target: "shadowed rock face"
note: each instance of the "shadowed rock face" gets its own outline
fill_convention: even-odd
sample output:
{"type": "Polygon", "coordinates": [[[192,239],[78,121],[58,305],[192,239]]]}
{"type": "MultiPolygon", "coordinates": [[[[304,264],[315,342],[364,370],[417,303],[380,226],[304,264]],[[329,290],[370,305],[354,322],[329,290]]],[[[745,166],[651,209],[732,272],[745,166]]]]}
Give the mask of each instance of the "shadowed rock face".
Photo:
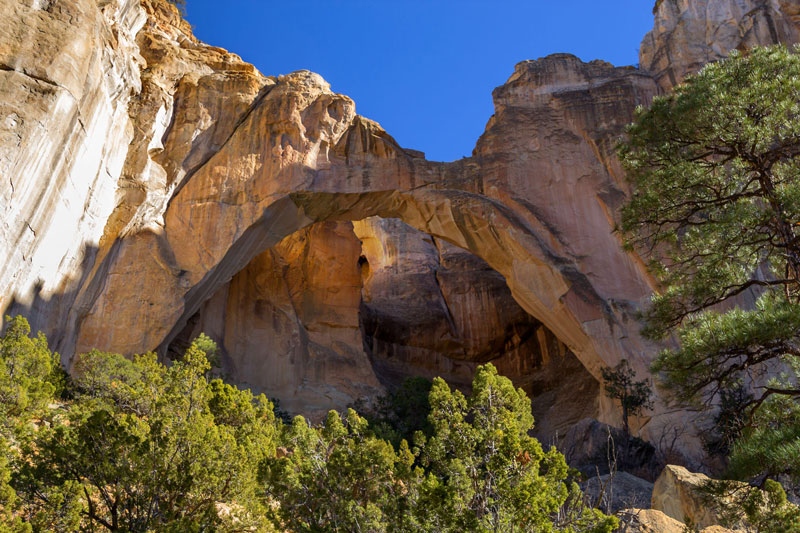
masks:
{"type": "MultiPolygon", "coordinates": [[[[653,286],[638,257],[624,253],[613,230],[615,215],[627,192],[613,146],[637,107],[713,56],[707,51],[730,48],[728,25],[749,29],[735,47],[795,38],[798,13],[791,2],[770,1],[748,11],[745,0],[663,1],[658,7],[655,27],[642,44],[642,62],[649,72],[560,54],[518,64],[508,81],[494,91],[495,110],[471,157],[450,163],[427,162],[420,152],[401,148],[378,124],[356,114],[354,101],[333,92],[320,76],[306,71],[268,78],[232,53],[198,42],[172,6],[161,0],[0,0],[0,88],[7,97],[0,102],[0,247],[10,251],[0,261],[0,308],[25,314],[52,339],[67,364],[73,354],[94,347],[128,354],[147,350],[176,351],[203,329],[223,344],[226,369],[233,379],[281,397],[291,409],[319,412],[374,395],[408,375],[444,375],[456,384],[467,384],[476,364],[490,360],[532,394],[541,432],[551,434],[588,415],[618,423],[616,409],[598,393],[599,370],[626,357],[642,375],[658,349],[640,339],[634,313],[648,298],[653,286]]],[[[643,434],[653,436],[672,419],[659,403],[643,434]]]]}
{"type": "Polygon", "coordinates": [[[581,417],[597,416],[599,385],[564,344],[516,303],[502,277],[474,255],[415,230],[396,219],[372,218],[354,222],[322,222],[296,232],[256,257],[206,301],[168,347],[168,356],[179,355],[201,331],[217,339],[223,349],[223,371],[242,383],[281,399],[282,408],[316,417],[324,415],[331,405],[346,405],[357,399],[371,399],[410,376],[441,376],[457,387],[468,389],[477,364],[490,361],[533,397],[533,410],[541,436],[562,435],[581,417]]]}

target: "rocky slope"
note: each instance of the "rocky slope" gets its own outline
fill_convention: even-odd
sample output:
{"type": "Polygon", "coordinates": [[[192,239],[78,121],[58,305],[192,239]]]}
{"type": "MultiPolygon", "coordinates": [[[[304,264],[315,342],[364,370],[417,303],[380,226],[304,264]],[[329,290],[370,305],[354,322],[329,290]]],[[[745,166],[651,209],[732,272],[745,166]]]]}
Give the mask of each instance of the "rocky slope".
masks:
{"type": "MultiPolygon", "coordinates": [[[[507,82],[493,92],[495,110],[471,157],[450,163],[427,162],[421,153],[400,147],[378,124],[356,114],[354,101],[335,93],[319,75],[304,71],[269,78],[227,51],[198,42],[172,6],[161,0],[0,0],[0,129],[0,250],[0,311],[24,314],[50,337],[67,365],[73,354],[94,347],[126,353],[156,350],[164,356],[177,352],[199,331],[206,331],[222,345],[224,366],[233,379],[280,398],[291,410],[317,413],[377,394],[409,375],[443,375],[456,384],[467,384],[475,365],[490,360],[535,396],[534,409],[542,436],[558,435],[586,416],[618,423],[617,409],[599,393],[599,370],[626,357],[642,374],[658,349],[640,339],[634,313],[647,299],[653,286],[638,257],[622,252],[612,226],[627,189],[612,147],[636,108],[704,63],[738,47],[797,40],[800,14],[793,2],[742,0],[660,1],[654,29],[642,42],[641,70],[560,54],[518,64],[507,82]]],[[[651,418],[636,421],[652,439],[681,418],[658,405],[651,418]]]]}

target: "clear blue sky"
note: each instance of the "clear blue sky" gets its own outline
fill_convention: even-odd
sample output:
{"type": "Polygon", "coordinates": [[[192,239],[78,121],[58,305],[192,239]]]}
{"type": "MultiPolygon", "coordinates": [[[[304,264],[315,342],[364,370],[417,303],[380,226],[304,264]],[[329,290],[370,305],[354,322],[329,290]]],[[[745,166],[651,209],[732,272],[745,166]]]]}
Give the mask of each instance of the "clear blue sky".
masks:
{"type": "Polygon", "coordinates": [[[429,159],[447,161],[469,155],[493,111],[491,91],[507,79],[517,62],[559,52],[573,53],[585,61],[602,59],[621,66],[636,64],[640,39],[653,26],[652,0],[530,0],[526,1],[428,0],[227,0],[187,0],[188,19],[195,27],[196,36],[207,43],[230,50],[256,66],[264,75],[278,75],[306,68],[320,74],[330,83],[334,91],[353,97],[358,113],[379,122],[402,146],[424,151],[429,159]]]}

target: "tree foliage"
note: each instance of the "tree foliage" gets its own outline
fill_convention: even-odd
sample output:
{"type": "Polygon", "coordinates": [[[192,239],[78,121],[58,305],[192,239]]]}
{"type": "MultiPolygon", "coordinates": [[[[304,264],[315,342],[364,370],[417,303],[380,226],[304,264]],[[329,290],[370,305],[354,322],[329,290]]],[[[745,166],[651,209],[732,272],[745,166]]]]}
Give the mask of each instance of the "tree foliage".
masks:
{"type": "MultiPolygon", "coordinates": [[[[800,396],[796,375],[788,372],[782,380],[768,382],[767,375],[787,366],[800,352],[800,236],[796,233],[800,218],[800,52],[778,46],[731,53],[731,58],[709,65],[666,96],[656,98],[649,109],[639,109],[619,152],[633,186],[633,195],[622,211],[622,229],[629,245],[647,256],[661,286],[651,305],[644,313],[646,335],[659,339],[677,331],[681,347],[663,351],[653,367],[678,400],[708,407],[716,395],[745,383],[755,391],[742,407],[750,416],[742,433],[744,440],[774,436],[775,416],[796,426],[800,421],[791,414],[800,396]],[[755,306],[740,308],[735,305],[757,297],[755,306]]],[[[772,466],[800,475],[800,455],[788,452],[772,466]]],[[[756,472],[758,465],[753,463],[741,472],[756,472]]],[[[750,456],[751,461],[760,462],[763,456],[750,456]]]]}
{"type": "Polygon", "coordinates": [[[421,457],[427,473],[420,491],[420,502],[417,506],[419,521],[432,526],[434,531],[611,531],[617,526],[617,521],[592,510],[584,510],[559,516],[569,498],[575,496],[577,485],[567,482],[567,466],[563,456],[553,448],[545,452],[538,441],[528,434],[533,426],[530,401],[522,389],[515,389],[510,380],[499,375],[492,364],[478,367],[469,398],[452,389],[440,378],[435,379],[430,393],[432,436],[422,446],[421,457]]]}
{"type": "Polygon", "coordinates": [[[431,435],[428,439],[419,431],[413,451],[403,439],[398,450],[369,432],[368,422],[351,409],[343,418],[332,411],[320,428],[312,428],[298,416],[286,433],[282,456],[266,462],[263,476],[269,496],[276,501],[283,525],[297,531],[426,531],[435,532],[480,531],[536,532],[543,531],[612,531],[618,521],[592,509],[571,505],[581,499],[576,484],[567,482],[567,467],[562,455],[554,449],[544,452],[537,440],[527,435],[533,424],[529,399],[489,364],[478,368],[470,397],[450,389],[442,379],[435,379],[429,394],[431,435]]]}
{"type": "Polygon", "coordinates": [[[30,337],[30,326],[24,317],[19,316],[14,318],[6,317],[7,327],[5,335],[0,340],[0,437],[11,438],[14,425],[18,426],[26,424],[35,416],[41,415],[53,397],[60,381],[58,355],[50,352],[46,339],[41,333],[35,338],[30,337]]]}
{"type": "MultiPolygon", "coordinates": [[[[213,527],[216,531],[239,530],[243,527],[265,527],[266,521],[255,473],[260,462],[274,451],[274,438],[277,430],[271,404],[264,398],[205,377],[210,367],[203,347],[208,348],[207,338],[201,338],[190,346],[183,358],[166,368],[152,353],[127,359],[119,355],[94,351],[80,356],[75,364],[73,400],[50,415],[50,423],[41,425],[28,439],[18,441],[18,450],[12,481],[19,503],[17,516],[25,518],[38,530],[104,529],[110,531],[192,531],[213,527]]],[[[42,336],[38,348],[47,350],[42,336]]]]}
{"type": "Polygon", "coordinates": [[[408,382],[387,405],[389,435],[407,435],[412,426],[427,428],[427,434],[417,430],[413,450],[403,438],[396,447],[352,408],[342,415],[332,410],[321,425],[313,426],[298,415],[287,425],[276,418],[270,401],[212,378],[208,356],[217,348],[205,335],[196,339],[181,358],[164,366],[152,352],[130,358],[94,350],[76,357],[64,401],[54,397],[53,361],[43,335],[31,339],[25,319],[15,319],[0,342],[6,377],[0,407],[13,420],[0,442],[0,532],[49,531],[324,531],[520,531],[611,532],[617,520],[585,506],[577,485],[568,481],[564,457],[553,448],[546,452],[529,433],[533,424],[528,398],[490,365],[479,367],[470,397],[450,389],[442,380],[408,382]],[[427,415],[427,426],[419,419],[419,408],[427,415]]]}
{"type": "Polygon", "coordinates": [[[431,380],[421,377],[412,377],[404,380],[397,389],[377,399],[373,408],[367,407],[358,402],[354,407],[358,410],[362,410],[364,417],[368,420],[371,430],[380,438],[388,440],[397,447],[403,439],[412,444],[415,432],[420,431],[426,436],[431,436],[432,428],[428,418],[431,411],[429,396],[432,385],[431,380]]]}
{"type": "Polygon", "coordinates": [[[176,6],[180,14],[185,17],[186,15],[186,0],[166,0],[171,4],[172,4],[176,6]]]}
{"type": "Polygon", "coordinates": [[[408,504],[411,465],[414,458],[405,445],[397,455],[391,444],[368,433],[368,422],[350,408],[344,417],[332,410],[319,428],[311,428],[302,416],[295,417],[283,440],[287,447],[281,456],[266,461],[261,473],[269,497],[278,503],[277,512],[281,525],[298,532],[330,531],[384,531],[394,528],[403,529],[403,513],[408,504]]]}
{"type": "Polygon", "coordinates": [[[629,416],[637,416],[647,409],[652,409],[652,390],[647,381],[635,381],[635,372],[630,366],[627,360],[623,359],[614,369],[603,368],[601,372],[604,380],[604,388],[607,395],[611,398],[619,400],[622,408],[623,425],[626,433],[630,434],[629,423],[629,416]]]}
{"type": "Polygon", "coordinates": [[[709,509],[713,509],[721,525],[746,533],[800,533],[800,508],[789,502],[785,492],[779,483],[768,478],[762,488],[753,487],[745,483],[727,480],[712,480],[698,488],[698,495],[709,509]]]}

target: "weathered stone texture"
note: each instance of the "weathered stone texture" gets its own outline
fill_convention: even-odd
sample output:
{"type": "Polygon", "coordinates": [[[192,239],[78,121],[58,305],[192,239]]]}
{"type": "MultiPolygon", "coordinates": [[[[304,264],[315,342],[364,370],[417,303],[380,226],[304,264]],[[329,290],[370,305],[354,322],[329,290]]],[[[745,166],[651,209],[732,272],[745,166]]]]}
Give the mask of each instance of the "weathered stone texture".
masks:
{"type": "Polygon", "coordinates": [[[114,207],[117,181],[134,133],[129,113],[132,98],[140,90],[143,61],[133,40],[148,18],[136,0],[105,1],[100,7],[92,0],[6,1],[0,3],[0,186],[0,296],[0,310],[8,310],[15,304],[28,310],[33,323],[53,333],[63,322],[71,304],[60,300],[81,279],[83,267],[91,263],[107,220],[114,207]]]}
{"type": "Polygon", "coordinates": [[[653,74],[661,89],[669,89],[682,81],[686,75],[695,72],[707,63],[727,57],[731,50],[745,50],[754,46],[781,43],[790,45],[800,41],[800,7],[795,0],[658,0],[655,9],[655,26],[643,39],[640,49],[640,67],[653,74]]]}
{"type": "MultiPolygon", "coordinates": [[[[621,524],[615,533],[684,533],[688,530],[686,524],[668,516],[662,512],[654,509],[627,509],[617,514],[621,524]]],[[[734,531],[720,526],[715,525],[700,529],[700,533],[734,533],[734,531]]]]}
{"type": "MultiPolygon", "coordinates": [[[[476,365],[489,360],[534,396],[533,409],[543,436],[561,435],[585,416],[618,425],[618,408],[600,392],[600,370],[625,358],[643,376],[658,348],[640,338],[634,312],[648,300],[653,284],[638,257],[623,252],[614,229],[616,212],[628,192],[613,147],[636,108],[691,70],[735,47],[795,39],[799,10],[789,1],[708,0],[701,2],[665,0],[658,5],[655,28],[642,43],[642,70],[558,54],[518,64],[508,81],[494,91],[495,110],[471,157],[449,163],[428,162],[418,152],[400,147],[377,123],[356,114],[354,101],[333,91],[319,75],[305,71],[267,78],[236,55],[198,41],[172,5],[162,0],[0,0],[0,250],[0,311],[24,313],[47,334],[67,364],[73,354],[93,347],[127,353],[156,350],[164,356],[179,349],[202,329],[221,342],[230,378],[281,398],[287,407],[318,413],[382,391],[409,375],[444,375],[459,387],[467,384],[476,365]]],[[[651,416],[636,420],[633,428],[650,438],[681,415],[667,414],[660,401],[651,416]]]]}
{"type": "Polygon", "coordinates": [[[715,512],[704,499],[700,491],[705,483],[709,482],[710,478],[703,474],[690,472],[684,467],[668,464],[654,484],[651,506],[671,517],[684,523],[692,522],[696,527],[702,528],[719,524],[719,520],[715,512]]]}
{"type": "Polygon", "coordinates": [[[256,257],[227,284],[218,290],[188,322],[185,330],[172,342],[170,349],[180,354],[194,337],[203,331],[221,342],[223,373],[234,377],[240,383],[279,399],[283,409],[316,419],[324,415],[331,406],[345,406],[358,400],[373,398],[384,392],[364,351],[359,321],[361,290],[361,275],[357,261],[361,248],[349,222],[325,222],[295,233],[256,257]]]}

